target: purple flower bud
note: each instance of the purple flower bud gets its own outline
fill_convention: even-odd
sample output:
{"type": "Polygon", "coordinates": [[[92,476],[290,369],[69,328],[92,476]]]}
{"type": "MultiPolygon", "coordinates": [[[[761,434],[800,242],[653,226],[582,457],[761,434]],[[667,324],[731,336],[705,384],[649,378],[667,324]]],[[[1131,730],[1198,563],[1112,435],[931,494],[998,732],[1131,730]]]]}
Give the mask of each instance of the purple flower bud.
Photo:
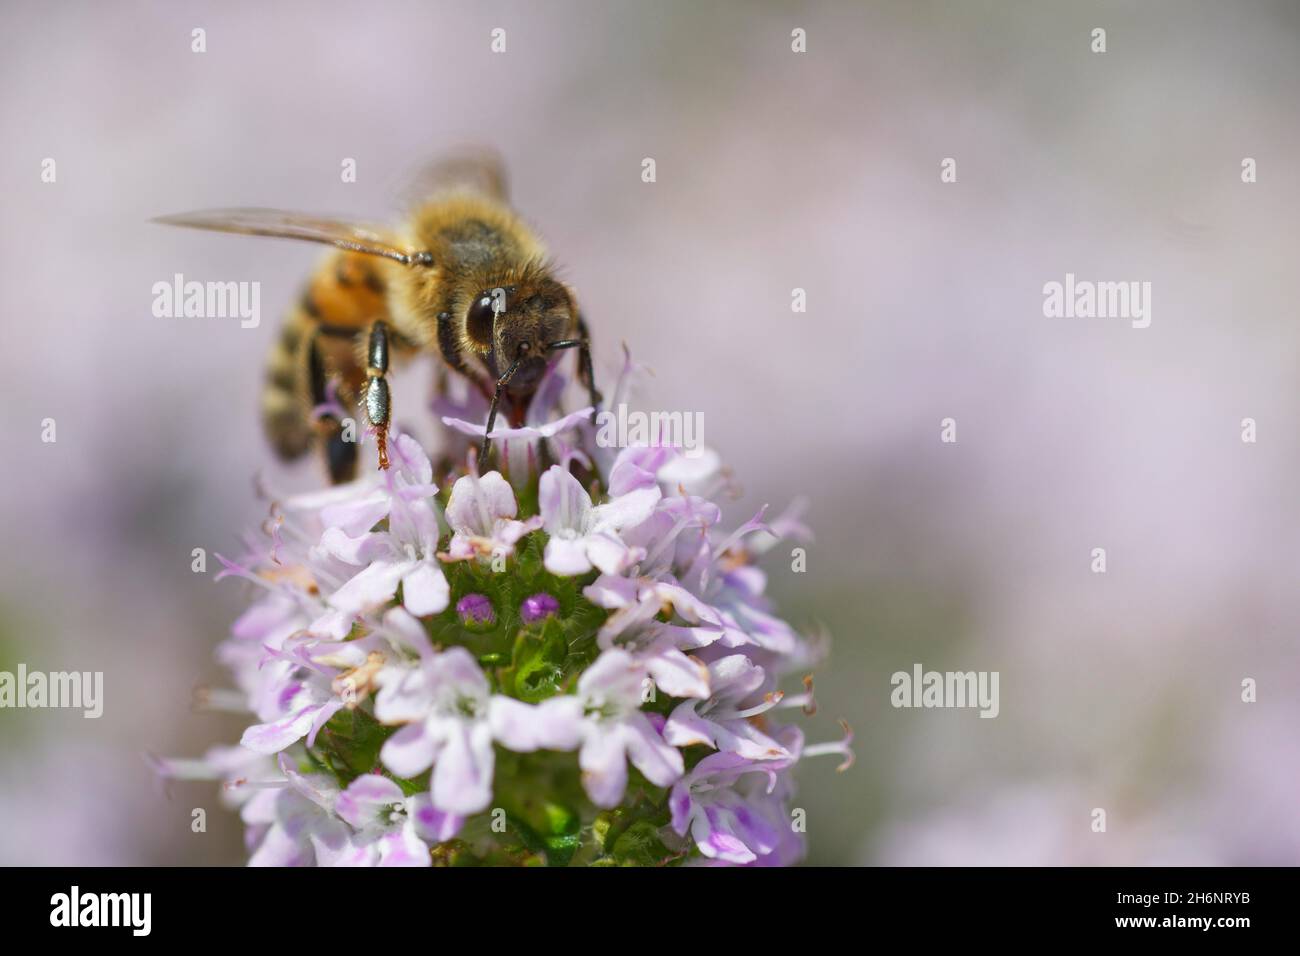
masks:
{"type": "Polygon", "coordinates": [[[558,601],[551,594],[544,592],[540,592],[525,599],[520,608],[521,617],[525,623],[532,623],[555,614],[559,609],[558,601]]]}
{"type": "Polygon", "coordinates": [[[490,600],[487,596],[477,593],[473,593],[465,596],[458,601],[456,608],[463,623],[470,625],[489,625],[495,623],[495,613],[490,600]]]}

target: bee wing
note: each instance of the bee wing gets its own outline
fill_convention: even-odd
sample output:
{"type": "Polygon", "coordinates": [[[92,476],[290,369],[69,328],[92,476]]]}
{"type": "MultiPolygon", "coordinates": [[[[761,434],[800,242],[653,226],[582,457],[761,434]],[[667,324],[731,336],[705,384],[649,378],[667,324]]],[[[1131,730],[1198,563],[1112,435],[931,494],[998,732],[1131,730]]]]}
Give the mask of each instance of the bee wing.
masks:
{"type": "Polygon", "coordinates": [[[221,232],[289,238],[331,244],[339,248],[358,253],[384,257],[406,264],[430,264],[429,253],[406,248],[395,235],[380,227],[280,210],[259,208],[228,208],[190,212],[158,217],[152,221],[179,226],[221,232]]]}
{"type": "Polygon", "coordinates": [[[484,147],[465,147],[441,156],[417,170],[402,191],[402,197],[408,206],[420,204],[438,193],[458,190],[475,192],[503,202],[508,202],[508,179],[504,161],[497,151],[484,147]]]}

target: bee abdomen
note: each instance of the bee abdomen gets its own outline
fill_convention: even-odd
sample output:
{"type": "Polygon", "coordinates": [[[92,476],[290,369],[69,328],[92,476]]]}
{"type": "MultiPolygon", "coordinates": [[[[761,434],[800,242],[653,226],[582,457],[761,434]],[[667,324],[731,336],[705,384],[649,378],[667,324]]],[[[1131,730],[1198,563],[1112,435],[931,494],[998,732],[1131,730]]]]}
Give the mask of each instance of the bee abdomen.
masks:
{"type": "MultiPolygon", "coordinates": [[[[387,318],[386,290],[383,276],[367,256],[348,253],[332,253],[319,265],[290,311],[269,354],[261,406],[264,430],[276,453],[285,461],[301,457],[318,439],[332,434],[328,422],[319,427],[313,418],[313,410],[331,399],[330,381],[338,387],[338,399],[347,407],[354,403],[365,380],[365,360],[356,358],[357,344],[375,321],[387,318]]],[[[341,471],[331,463],[331,476],[337,476],[341,471]]],[[[335,458],[333,449],[327,446],[327,454],[335,458]]]]}
{"type": "Polygon", "coordinates": [[[287,317],[269,354],[262,400],[262,417],[265,433],[276,454],[285,461],[301,457],[310,447],[312,440],[309,352],[316,322],[298,305],[287,317]]]}

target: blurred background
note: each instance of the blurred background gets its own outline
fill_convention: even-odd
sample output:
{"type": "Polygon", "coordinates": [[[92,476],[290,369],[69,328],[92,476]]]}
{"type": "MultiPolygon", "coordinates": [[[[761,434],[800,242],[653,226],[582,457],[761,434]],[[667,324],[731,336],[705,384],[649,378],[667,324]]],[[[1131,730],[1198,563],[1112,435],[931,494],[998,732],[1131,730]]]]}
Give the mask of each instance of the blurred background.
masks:
{"type": "MultiPolygon", "coordinates": [[[[832,633],[809,739],[832,739],[840,714],[855,727],[857,765],[836,775],[832,760],[808,760],[799,778],[813,864],[1300,864],[1300,592],[1297,588],[1300,344],[1295,288],[1300,214],[1300,9],[1294,3],[671,2],[5,3],[0,7],[1,375],[6,459],[0,503],[0,670],[104,670],[106,707],[99,721],[68,711],[0,711],[0,864],[235,864],[244,860],[237,823],[206,784],[160,789],[140,754],[192,755],[238,737],[240,720],[190,709],[195,684],[224,685],[211,653],[247,600],[242,586],[191,572],[191,550],[230,552],[263,515],[251,489],[259,471],[286,488],[317,484],[315,467],[274,468],[256,421],[264,354],[319,249],[299,244],[166,230],[149,217],[208,206],[268,205],[382,220],[400,215],[402,186],[426,159],[458,143],[492,144],[510,161],[516,206],[542,230],[593,320],[598,369],[608,381],[625,342],[653,371],[644,406],[703,411],[706,439],[734,468],[745,490],[730,518],[807,495],[815,538],[802,576],[777,554],[770,588],[792,622],[832,633]],[[891,673],[926,669],[1000,671],[1001,715],[890,707],[891,673]],[[1083,279],[1152,282],[1152,322],[1044,318],[1042,286],[1070,272],[1083,279]],[[180,273],[191,279],[261,282],[262,322],[154,318],[152,285],[180,273]],[[190,832],[191,808],[208,808],[208,833],[190,832]],[[1242,158],[1257,160],[1258,183],[1241,182],[1242,158]],[[1094,547],[1107,548],[1107,573],[1091,572],[1094,547]],[[957,160],[957,182],[939,182],[945,157],[957,160]],[[957,443],[940,442],[942,419],[956,420],[957,443]],[[793,288],[807,290],[807,313],[791,312],[793,288]],[[1107,833],[1090,831],[1095,807],[1107,809],[1107,833]],[[656,159],[657,182],[641,182],[642,158],[656,159]],[[495,27],[506,29],[506,53],[489,51],[495,27]],[[1107,30],[1107,53],[1091,52],[1095,27],[1107,30]],[[1258,702],[1241,702],[1246,677],[1258,681],[1258,702]],[[1240,440],[1245,417],[1257,421],[1258,442],[1240,440]],[[807,53],[791,52],[793,29],[806,30],[807,53]],[[357,182],[341,182],[343,159],[356,159],[357,182]],[[41,182],[43,159],[56,160],[57,182],[41,182]],[[57,443],[40,440],[45,418],[57,421],[57,443]],[[206,31],[206,53],[190,52],[195,27],[206,31]]],[[[402,376],[417,397],[431,365],[402,376]]]]}

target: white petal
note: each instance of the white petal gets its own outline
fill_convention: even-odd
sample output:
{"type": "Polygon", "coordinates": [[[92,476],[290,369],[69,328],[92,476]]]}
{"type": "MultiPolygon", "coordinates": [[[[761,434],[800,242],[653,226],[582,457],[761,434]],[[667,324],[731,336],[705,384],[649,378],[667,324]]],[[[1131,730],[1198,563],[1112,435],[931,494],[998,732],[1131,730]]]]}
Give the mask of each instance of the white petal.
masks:
{"type": "Polygon", "coordinates": [[[489,537],[498,518],[513,518],[517,512],[517,504],[511,487],[498,472],[490,472],[476,479],[470,475],[463,476],[455,482],[446,510],[446,519],[453,529],[485,537],[489,537]]]}
{"type": "Polygon", "coordinates": [[[419,616],[426,616],[441,613],[449,604],[449,585],[441,570],[434,562],[426,560],[419,563],[414,570],[402,579],[404,605],[412,613],[419,616]]]}
{"type": "Polygon", "coordinates": [[[586,538],[586,554],[591,563],[604,574],[611,575],[623,574],[639,561],[644,559],[645,551],[641,548],[630,548],[612,533],[593,533],[586,538]]]}
{"type": "Polygon", "coordinates": [[[500,695],[494,695],[490,701],[489,720],[494,738],[508,749],[517,752],[530,752],[538,749],[536,729],[537,708],[518,700],[500,695]]]}
{"type": "Polygon", "coordinates": [[[434,697],[426,668],[392,665],[381,669],[375,679],[379,688],[375,702],[375,717],[383,723],[393,724],[424,720],[433,709],[434,697]]]}
{"type": "Polygon", "coordinates": [[[634,490],[597,507],[592,514],[592,530],[619,530],[638,525],[649,518],[661,496],[658,487],[634,490]]]}
{"type": "Polygon", "coordinates": [[[615,648],[603,652],[580,676],[578,686],[579,696],[585,698],[598,698],[639,706],[642,696],[643,684],[646,674],[645,667],[625,651],[615,648]]]}
{"type": "Polygon", "coordinates": [[[307,629],[309,634],[316,637],[321,637],[337,641],[341,641],[351,632],[355,616],[351,611],[333,610],[325,613],[312,622],[307,629]]]}
{"type": "Polygon", "coordinates": [[[413,567],[413,562],[394,562],[378,560],[354,576],[328,598],[328,603],[335,608],[352,613],[362,613],[391,601],[401,580],[413,567]]]}
{"type": "Polygon", "coordinates": [[[664,650],[643,662],[658,687],[665,693],[673,697],[707,698],[710,694],[708,670],[700,661],[677,650],[664,650]]]}
{"type": "Polygon", "coordinates": [[[348,564],[362,566],[370,563],[377,557],[391,553],[392,547],[388,534],[382,533],[364,533],[355,537],[351,537],[338,527],[329,527],[324,531],[319,544],[321,551],[348,564]]]}
{"type": "Polygon", "coordinates": [[[550,573],[561,576],[574,576],[584,574],[592,569],[592,564],[587,558],[585,538],[571,539],[560,537],[553,537],[548,540],[544,555],[544,566],[550,573]]]}

